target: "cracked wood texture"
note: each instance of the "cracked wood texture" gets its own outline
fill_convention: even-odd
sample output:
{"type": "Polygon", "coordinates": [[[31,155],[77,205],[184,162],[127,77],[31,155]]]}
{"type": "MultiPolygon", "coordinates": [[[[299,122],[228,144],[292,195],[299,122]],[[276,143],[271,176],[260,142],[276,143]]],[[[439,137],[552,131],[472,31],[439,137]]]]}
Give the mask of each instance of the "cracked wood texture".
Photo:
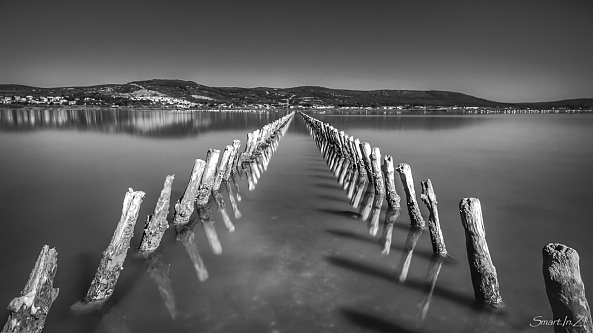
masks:
{"type": "Polygon", "coordinates": [[[145,195],[143,191],[134,191],[130,188],[126,194],[123,205],[121,217],[110,243],[104,252],[99,267],[84,299],[84,302],[106,301],[112,294],[124,264],[133,234],[141,203],[145,195]]]}
{"type": "Polygon", "coordinates": [[[469,264],[472,282],[476,300],[480,303],[492,306],[501,306],[502,304],[496,270],[493,264],[489,251],[485,236],[485,230],[482,215],[481,204],[478,198],[465,198],[460,201],[459,207],[462,223],[465,230],[467,255],[469,264]]]}
{"type": "Polygon", "coordinates": [[[393,210],[400,208],[401,197],[397,194],[395,184],[395,170],[393,162],[393,157],[389,155],[385,155],[384,158],[383,170],[384,174],[387,199],[388,207],[393,210]]]}
{"type": "Polygon", "coordinates": [[[405,194],[406,194],[407,205],[408,211],[410,218],[411,225],[418,228],[425,228],[425,222],[421,214],[419,206],[417,201],[411,169],[409,165],[405,163],[400,163],[396,170],[400,174],[400,178],[403,184],[405,194]]]}
{"type": "Polygon", "coordinates": [[[553,319],[558,321],[567,325],[554,325],[554,331],[557,333],[589,333],[593,332],[593,326],[591,319],[590,307],[586,299],[584,283],[581,278],[579,263],[579,255],[575,250],[565,245],[557,243],[550,243],[545,246],[542,251],[543,257],[543,272],[546,289],[546,291],[553,314],[553,319]]]}
{"type": "Polygon", "coordinates": [[[171,189],[174,178],[174,175],[167,175],[163,188],[154,210],[153,214],[148,217],[145,223],[144,231],[139,249],[139,252],[143,253],[155,251],[158,247],[162,238],[162,237],[169,226],[167,219],[168,211],[169,213],[171,189]]]}
{"type": "Polygon", "coordinates": [[[15,298],[9,303],[8,308],[10,312],[9,317],[1,333],[34,333],[41,332],[44,327],[46,318],[52,304],[57,297],[59,292],[59,288],[53,288],[53,282],[57,267],[57,252],[54,248],[50,249],[48,245],[44,245],[37,259],[34,267],[24,288],[21,293],[21,296],[15,298]]]}
{"type": "Polygon", "coordinates": [[[205,161],[196,158],[190,177],[190,179],[182,197],[178,201],[175,206],[174,220],[173,223],[177,226],[184,225],[188,223],[194,210],[194,203],[205,168],[205,161]]]}
{"type": "Polygon", "coordinates": [[[206,169],[204,173],[197,192],[196,202],[198,206],[202,206],[207,204],[210,197],[212,188],[214,184],[215,176],[217,165],[219,159],[220,151],[216,149],[209,149],[207,153],[206,165],[206,169]]]}
{"type": "Polygon", "coordinates": [[[447,252],[442,233],[440,226],[437,204],[438,204],[434,190],[430,179],[428,179],[421,183],[422,190],[421,199],[425,204],[429,210],[430,214],[428,222],[431,241],[434,253],[443,255],[447,255],[447,252]]]}

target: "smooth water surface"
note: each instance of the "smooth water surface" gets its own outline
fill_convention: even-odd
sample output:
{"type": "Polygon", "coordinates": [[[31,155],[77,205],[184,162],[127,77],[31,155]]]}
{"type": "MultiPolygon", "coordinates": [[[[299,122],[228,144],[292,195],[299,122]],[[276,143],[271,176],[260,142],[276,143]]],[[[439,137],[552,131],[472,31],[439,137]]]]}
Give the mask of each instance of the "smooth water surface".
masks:
{"type": "MultiPolygon", "coordinates": [[[[61,291],[50,311],[44,332],[480,332],[553,332],[551,327],[529,327],[538,324],[532,318],[552,319],[543,281],[541,248],[549,242],[561,242],[580,252],[582,277],[587,288],[593,288],[593,245],[589,239],[592,228],[593,203],[593,116],[587,114],[390,116],[349,116],[313,115],[393,156],[396,164],[404,162],[411,165],[419,197],[419,181],[431,178],[436,193],[444,239],[451,256],[442,265],[434,291],[428,299],[427,280],[432,261],[429,234],[424,231],[415,247],[406,280],[398,283],[410,218],[404,211],[396,222],[390,255],[382,255],[378,237],[372,237],[327,166],[300,117],[296,115],[253,191],[248,191],[247,180],[238,178],[241,219],[233,216],[226,191],[223,196],[236,229],[229,234],[214,203],[211,207],[224,253],[215,256],[210,249],[201,225],[193,228],[210,278],[200,283],[190,257],[170,227],[161,244],[164,277],[173,293],[166,304],[142,257],[133,252],[140,240],[145,216],[151,214],[167,174],[176,174],[171,200],[174,204],[185,190],[194,159],[205,159],[207,148],[222,149],[234,139],[246,140],[246,133],[258,129],[286,113],[130,111],[2,110],[0,114],[0,205],[2,232],[0,236],[0,307],[5,307],[22,289],[44,243],[58,249],[58,268],[54,284],[61,291]],[[70,308],[84,296],[119,218],[124,195],[129,187],[146,192],[130,251],[110,306],[100,311],[79,314],[70,308]],[[505,307],[495,316],[482,313],[472,306],[473,296],[458,205],[461,198],[471,196],[481,199],[488,244],[497,271],[505,307]]],[[[398,194],[403,195],[400,181],[396,179],[398,194]]],[[[420,203],[425,219],[429,211],[420,203]]],[[[6,309],[0,315],[7,319],[6,309]]]]}

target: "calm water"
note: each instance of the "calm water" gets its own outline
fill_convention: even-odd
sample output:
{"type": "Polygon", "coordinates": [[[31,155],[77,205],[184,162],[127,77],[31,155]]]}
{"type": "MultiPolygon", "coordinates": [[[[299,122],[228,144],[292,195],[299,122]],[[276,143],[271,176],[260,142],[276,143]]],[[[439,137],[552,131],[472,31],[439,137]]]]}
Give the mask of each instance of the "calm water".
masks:
{"type": "MultiPolygon", "coordinates": [[[[201,226],[193,229],[210,279],[200,283],[189,256],[170,228],[161,242],[162,261],[169,270],[171,297],[166,304],[142,257],[130,251],[110,308],[89,313],[77,313],[69,308],[84,296],[119,218],[124,195],[128,187],[146,192],[131,248],[138,247],[145,217],[151,214],[167,174],[176,174],[171,201],[175,202],[183,193],[195,158],[204,159],[208,148],[220,149],[283,115],[276,113],[198,113],[102,111],[0,111],[0,209],[3,227],[0,236],[0,308],[21,292],[43,244],[57,248],[59,264],[54,284],[61,291],[49,314],[44,332],[484,332],[552,332],[551,327],[530,327],[535,316],[552,319],[543,281],[541,250],[548,242],[561,242],[576,249],[581,257],[581,273],[587,290],[593,289],[593,244],[589,239],[593,226],[593,116],[588,114],[534,115],[418,116],[314,116],[394,156],[394,162],[410,164],[419,194],[419,181],[431,178],[437,196],[444,239],[452,258],[444,262],[423,321],[419,312],[427,300],[427,281],[432,251],[428,232],[422,234],[414,251],[406,281],[398,283],[399,269],[410,220],[405,211],[395,224],[391,254],[383,256],[377,237],[372,237],[326,165],[300,117],[296,116],[253,191],[247,191],[247,180],[238,178],[241,218],[234,218],[228,203],[228,193],[223,193],[236,230],[229,234],[215,205],[212,209],[223,250],[221,255],[212,254],[201,226]],[[498,275],[505,309],[492,319],[472,308],[473,293],[465,250],[465,238],[458,211],[458,202],[469,195],[481,199],[488,244],[498,275]]],[[[429,212],[420,204],[426,219],[429,212]]],[[[398,179],[398,193],[404,194],[398,179]]],[[[9,316],[3,309],[0,319],[9,316]]]]}

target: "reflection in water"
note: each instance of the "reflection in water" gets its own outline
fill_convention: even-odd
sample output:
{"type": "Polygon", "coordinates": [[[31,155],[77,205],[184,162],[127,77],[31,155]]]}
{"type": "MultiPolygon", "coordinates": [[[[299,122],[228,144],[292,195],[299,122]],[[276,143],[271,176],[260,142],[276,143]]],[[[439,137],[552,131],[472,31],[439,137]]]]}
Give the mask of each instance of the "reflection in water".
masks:
{"type": "Polygon", "coordinates": [[[336,128],[352,130],[365,129],[393,131],[394,130],[401,130],[405,131],[414,130],[433,131],[457,129],[481,124],[486,121],[491,121],[497,119],[486,116],[481,117],[457,115],[429,116],[403,115],[358,116],[339,116],[317,115],[314,117],[323,122],[328,122],[336,128]]]}
{"type": "Polygon", "coordinates": [[[390,251],[392,240],[392,234],[394,225],[396,221],[400,214],[400,209],[395,209],[390,207],[386,210],[385,215],[383,234],[381,239],[381,243],[383,244],[382,254],[388,255],[390,251]]]}
{"type": "Polygon", "coordinates": [[[287,113],[283,111],[257,111],[257,117],[245,117],[244,113],[236,112],[214,111],[183,112],[163,110],[137,111],[101,109],[102,110],[88,109],[69,110],[60,108],[36,109],[12,109],[0,111],[0,130],[8,131],[13,130],[75,130],[92,131],[108,133],[126,133],[136,135],[156,137],[191,137],[210,131],[242,129],[249,127],[257,127],[287,113]]]}
{"type": "Polygon", "coordinates": [[[173,290],[171,282],[170,271],[170,266],[163,257],[161,249],[157,248],[156,250],[148,254],[144,254],[146,269],[151,279],[155,282],[158,287],[159,292],[172,319],[175,320],[179,314],[177,309],[173,290]]]}
{"type": "Polygon", "coordinates": [[[176,226],[177,235],[176,237],[178,241],[181,241],[193,264],[199,281],[201,282],[205,281],[208,277],[208,273],[201,256],[199,252],[199,246],[194,233],[193,229],[197,221],[198,220],[194,220],[182,226],[176,226]]]}
{"type": "Polygon", "coordinates": [[[398,266],[399,275],[398,280],[401,283],[405,282],[409,269],[414,249],[420,236],[423,229],[412,226],[410,227],[407,238],[405,244],[403,253],[398,266]]]}
{"type": "Polygon", "coordinates": [[[439,273],[446,256],[442,255],[435,254],[431,257],[427,275],[427,279],[428,287],[426,295],[422,302],[420,303],[420,307],[417,318],[421,322],[425,320],[432,298],[433,293],[435,288],[439,273]]]}

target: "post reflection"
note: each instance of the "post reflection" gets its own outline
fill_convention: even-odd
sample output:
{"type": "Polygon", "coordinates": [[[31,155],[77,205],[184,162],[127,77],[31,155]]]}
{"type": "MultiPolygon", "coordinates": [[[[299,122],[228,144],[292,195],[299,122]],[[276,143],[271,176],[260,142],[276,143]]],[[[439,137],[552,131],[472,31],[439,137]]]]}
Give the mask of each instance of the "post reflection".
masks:
{"type": "Polygon", "coordinates": [[[170,276],[170,266],[164,259],[160,247],[150,253],[144,254],[146,269],[150,277],[157,285],[159,292],[173,321],[178,317],[179,313],[177,309],[170,276]]]}
{"type": "Polygon", "coordinates": [[[398,280],[401,284],[406,281],[411,261],[415,247],[419,238],[422,233],[423,229],[412,226],[410,227],[405,244],[404,249],[402,256],[398,265],[398,271],[399,273],[398,280]]]}

